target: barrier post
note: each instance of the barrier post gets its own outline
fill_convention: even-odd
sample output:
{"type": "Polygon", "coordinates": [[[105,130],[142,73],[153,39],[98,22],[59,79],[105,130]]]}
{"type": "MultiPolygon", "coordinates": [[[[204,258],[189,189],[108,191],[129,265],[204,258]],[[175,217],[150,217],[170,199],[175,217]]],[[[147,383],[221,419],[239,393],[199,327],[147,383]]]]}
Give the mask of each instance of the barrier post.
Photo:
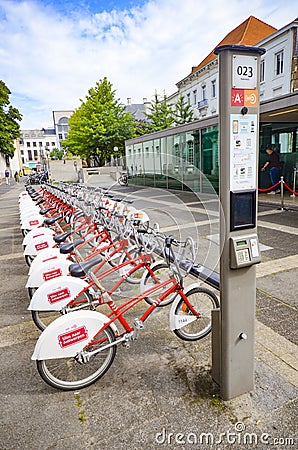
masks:
{"type": "Polygon", "coordinates": [[[293,178],[293,194],[290,195],[290,197],[294,198],[297,196],[295,195],[296,189],[296,181],[297,169],[295,165],[294,169],[293,178]]]}
{"type": "Polygon", "coordinates": [[[284,208],[284,178],[285,177],[281,176],[280,179],[281,201],[281,209],[283,212],[284,208]]]}

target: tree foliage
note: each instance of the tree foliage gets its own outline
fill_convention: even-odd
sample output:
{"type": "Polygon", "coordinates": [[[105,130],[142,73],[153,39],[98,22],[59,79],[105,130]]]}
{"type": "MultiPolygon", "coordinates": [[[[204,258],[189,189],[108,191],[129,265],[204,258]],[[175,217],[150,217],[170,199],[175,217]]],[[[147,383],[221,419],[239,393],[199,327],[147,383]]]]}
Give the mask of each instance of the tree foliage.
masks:
{"type": "Polygon", "coordinates": [[[0,79],[0,152],[5,156],[9,157],[13,157],[15,149],[14,144],[14,140],[20,136],[20,126],[18,122],[22,120],[22,116],[17,108],[13,107],[10,103],[9,97],[11,93],[5,83],[0,79]]]}
{"type": "MultiPolygon", "coordinates": [[[[145,114],[147,122],[143,128],[144,132],[152,132],[157,131],[168,128],[174,126],[179,125],[190,122],[194,120],[194,113],[192,108],[189,104],[185,102],[184,96],[180,94],[178,101],[172,105],[169,105],[168,99],[165,93],[161,98],[155,91],[154,99],[149,108],[149,112],[145,114]]],[[[139,134],[145,134],[143,133],[139,132],[139,134]]]]}
{"type": "Polygon", "coordinates": [[[54,148],[53,148],[49,155],[50,158],[54,160],[62,160],[62,159],[64,155],[64,151],[62,149],[54,148]]]}
{"type": "Polygon", "coordinates": [[[174,121],[172,110],[168,104],[166,95],[164,94],[162,98],[155,92],[154,99],[149,108],[149,112],[144,114],[148,121],[147,128],[147,132],[152,132],[162,130],[170,127],[173,125],[174,121]]]}
{"type": "Polygon", "coordinates": [[[178,100],[173,106],[172,114],[173,114],[174,121],[175,125],[180,125],[191,122],[194,120],[194,113],[192,107],[189,103],[185,102],[184,96],[180,93],[179,99],[178,100]]]}
{"type": "Polygon", "coordinates": [[[134,121],[130,113],[125,112],[125,108],[115,96],[115,92],[112,88],[112,84],[105,77],[88,91],[85,101],[81,100],[81,105],[73,114],[69,120],[70,129],[67,137],[63,142],[63,147],[67,149],[72,153],[88,160],[94,159],[97,165],[101,165],[108,159],[115,154],[115,148],[117,156],[124,152],[124,141],[133,137],[134,131],[134,121]]]}

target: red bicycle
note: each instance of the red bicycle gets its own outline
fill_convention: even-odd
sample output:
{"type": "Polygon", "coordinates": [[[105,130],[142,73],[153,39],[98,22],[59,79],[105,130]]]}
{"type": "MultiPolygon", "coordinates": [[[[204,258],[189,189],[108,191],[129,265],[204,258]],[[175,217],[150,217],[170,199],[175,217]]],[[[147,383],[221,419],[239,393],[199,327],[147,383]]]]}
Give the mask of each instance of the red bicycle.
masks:
{"type": "MultiPolygon", "coordinates": [[[[116,354],[117,345],[121,343],[127,347],[137,338],[139,330],[143,329],[147,319],[153,312],[168,296],[172,296],[172,304],[170,312],[170,328],[179,338],[189,341],[193,341],[203,338],[211,331],[211,310],[219,307],[218,298],[213,292],[196,284],[183,289],[183,279],[189,272],[195,259],[183,264],[185,271],[181,272],[180,262],[176,258],[171,246],[178,245],[188,246],[193,252],[193,243],[191,238],[180,244],[172,238],[165,238],[165,253],[167,262],[175,268],[172,272],[172,277],[151,287],[149,290],[131,298],[118,306],[109,295],[102,294],[100,302],[106,304],[110,310],[109,314],[105,315],[96,311],[80,311],[65,315],[52,322],[44,331],[38,339],[32,358],[36,361],[39,374],[46,383],[55,388],[65,390],[72,390],[87,387],[103,376],[111,366],[116,354]],[[147,297],[159,291],[159,295],[149,307],[131,325],[125,315],[147,297]],[[118,331],[116,323],[121,327],[123,331],[118,331]]],[[[99,282],[98,289],[102,288],[99,282]]]]}

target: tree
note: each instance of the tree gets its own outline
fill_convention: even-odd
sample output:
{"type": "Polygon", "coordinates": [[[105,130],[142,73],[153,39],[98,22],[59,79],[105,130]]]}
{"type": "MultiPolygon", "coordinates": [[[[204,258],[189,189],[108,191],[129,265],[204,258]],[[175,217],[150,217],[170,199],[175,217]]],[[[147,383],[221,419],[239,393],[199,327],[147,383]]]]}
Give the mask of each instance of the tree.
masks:
{"type": "Polygon", "coordinates": [[[56,160],[62,160],[64,153],[65,152],[61,149],[55,148],[53,148],[49,155],[50,158],[56,160]]]}
{"type": "Polygon", "coordinates": [[[173,113],[172,111],[173,114],[175,125],[179,125],[194,121],[194,113],[191,105],[184,100],[184,96],[180,93],[180,95],[178,101],[174,104],[173,113]]]}
{"type": "Polygon", "coordinates": [[[97,82],[94,88],[90,88],[86,97],[85,101],[81,100],[81,105],[73,114],[68,121],[70,127],[68,136],[63,142],[63,147],[67,149],[72,153],[88,160],[94,159],[96,165],[102,165],[106,159],[124,153],[124,141],[133,137],[134,131],[134,121],[131,114],[125,112],[125,106],[120,104],[120,100],[115,98],[115,92],[112,88],[112,84],[105,78],[97,82]]]}
{"type": "Polygon", "coordinates": [[[147,132],[152,132],[162,130],[170,127],[173,125],[174,121],[172,110],[168,104],[166,95],[164,94],[162,99],[159,98],[157,92],[155,92],[154,99],[149,108],[150,112],[145,114],[146,118],[148,119],[147,132]]]}
{"type": "Polygon", "coordinates": [[[2,80],[0,80],[0,153],[8,158],[9,157],[13,157],[15,149],[14,144],[14,140],[20,136],[20,126],[18,122],[22,120],[22,116],[17,108],[13,107],[10,103],[9,96],[11,92],[2,80]]]}
{"type": "Polygon", "coordinates": [[[147,121],[139,119],[138,120],[134,120],[134,136],[132,137],[137,137],[145,134],[148,133],[148,121],[147,121]]]}

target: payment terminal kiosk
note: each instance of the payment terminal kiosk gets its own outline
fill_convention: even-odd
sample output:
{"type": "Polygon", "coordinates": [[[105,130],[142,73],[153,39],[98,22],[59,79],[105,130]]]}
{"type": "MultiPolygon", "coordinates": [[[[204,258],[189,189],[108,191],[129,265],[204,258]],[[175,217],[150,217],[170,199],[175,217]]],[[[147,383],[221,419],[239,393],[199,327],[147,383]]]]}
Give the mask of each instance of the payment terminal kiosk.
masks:
{"type": "Polygon", "coordinates": [[[256,191],[254,190],[235,193],[236,192],[230,192],[230,228],[231,232],[239,230],[243,230],[243,234],[235,236],[231,233],[230,240],[230,269],[237,269],[259,263],[261,259],[259,247],[258,237],[256,233],[250,234],[244,233],[244,230],[250,229],[256,227],[256,191]]]}
{"type": "Polygon", "coordinates": [[[264,49],[239,45],[224,45],[215,49],[219,62],[219,193],[221,207],[220,218],[220,308],[212,312],[212,378],[219,384],[221,397],[226,400],[254,390],[255,305],[256,301],[256,266],[261,260],[257,230],[257,192],[259,147],[259,79],[260,57],[265,53],[264,49]]]}

